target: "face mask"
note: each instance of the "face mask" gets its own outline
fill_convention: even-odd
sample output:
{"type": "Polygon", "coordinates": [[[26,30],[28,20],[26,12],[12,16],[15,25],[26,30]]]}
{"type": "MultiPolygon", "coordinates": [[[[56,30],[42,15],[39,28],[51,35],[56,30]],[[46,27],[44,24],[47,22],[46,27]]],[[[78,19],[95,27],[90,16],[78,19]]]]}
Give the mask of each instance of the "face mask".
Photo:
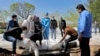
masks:
{"type": "Polygon", "coordinates": [[[16,19],[12,19],[15,21],[16,21],[16,19]]]}

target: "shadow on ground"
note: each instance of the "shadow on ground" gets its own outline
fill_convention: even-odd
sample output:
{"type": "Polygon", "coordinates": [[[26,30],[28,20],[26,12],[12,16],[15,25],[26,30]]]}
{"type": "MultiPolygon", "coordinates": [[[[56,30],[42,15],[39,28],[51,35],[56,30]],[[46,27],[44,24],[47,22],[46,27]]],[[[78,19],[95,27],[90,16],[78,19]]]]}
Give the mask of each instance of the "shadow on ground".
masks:
{"type": "MultiPolygon", "coordinates": [[[[13,54],[12,51],[9,50],[4,48],[0,48],[0,56],[15,56],[13,55],[11,54],[13,54]]],[[[20,54],[15,55],[17,56],[20,56],[20,54]]]]}
{"type": "Polygon", "coordinates": [[[0,56],[13,56],[11,55],[12,53],[12,52],[6,49],[2,48],[0,48],[0,56]]]}
{"type": "Polygon", "coordinates": [[[99,50],[95,52],[95,56],[100,56],[100,48],[99,50]]]}

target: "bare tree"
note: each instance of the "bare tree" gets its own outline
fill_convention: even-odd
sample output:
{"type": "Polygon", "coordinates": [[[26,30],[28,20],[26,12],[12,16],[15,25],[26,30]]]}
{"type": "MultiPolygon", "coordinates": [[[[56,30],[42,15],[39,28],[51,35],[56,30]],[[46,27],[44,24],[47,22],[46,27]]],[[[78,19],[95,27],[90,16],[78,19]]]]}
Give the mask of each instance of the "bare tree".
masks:
{"type": "Polygon", "coordinates": [[[7,18],[10,14],[11,13],[7,10],[0,10],[0,22],[6,22],[7,20],[7,18]]]}
{"type": "Polygon", "coordinates": [[[92,0],[87,0],[89,3],[90,4],[94,1],[92,0]]]}
{"type": "Polygon", "coordinates": [[[11,12],[12,12],[18,15],[21,20],[25,19],[30,15],[28,14],[33,14],[35,9],[35,6],[26,2],[24,3],[13,3],[10,7],[11,12]]]}

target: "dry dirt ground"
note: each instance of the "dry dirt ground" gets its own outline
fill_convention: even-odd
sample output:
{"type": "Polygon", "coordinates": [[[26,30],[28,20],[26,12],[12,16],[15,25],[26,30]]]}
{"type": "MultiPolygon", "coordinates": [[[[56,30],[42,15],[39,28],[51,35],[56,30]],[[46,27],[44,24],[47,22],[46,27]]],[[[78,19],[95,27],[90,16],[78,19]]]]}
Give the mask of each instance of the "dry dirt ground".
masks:
{"type": "MultiPolygon", "coordinates": [[[[100,45],[91,45],[90,47],[91,47],[91,56],[96,56],[97,55],[97,56],[100,56],[100,50],[99,49],[100,49],[100,45]],[[97,53],[99,53],[97,54],[97,53]],[[98,55],[99,54],[99,55],[98,55]]],[[[73,51],[71,51],[70,56],[80,56],[80,51],[79,51],[79,48],[73,50],[73,51]],[[76,50],[78,50],[76,51],[76,50]]],[[[17,54],[18,54],[18,56],[20,56],[21,53],[23,52],[23,50],[17,49],[17,54]]]]}
{"type": "MultiPolygon", "coordinates": [[[[90,46],[91,47],[91,56],[100,56],[100,50],[99,49],[100,49],[100,45],[92,45],[90,46]],[[97,53],[99,53],[97,54],[97,53]],[[98,54],[99,54],[99,55],[98,54]]],[[[73,52],[71,53],[71,56],[80,56],[80,52],[73,52]]]]}
{"type": "MultiPolygon", "coordinates": [[[[100,50],[100,45],[92,45],[90,46],[91,48],[91,56],[97,56],[95,55],[99,56],[100,56],[100,51],[99,48],[100,50]],[[98,55],[98,54],[99,54],[99,55],[98,55]]],[[[76,49],[72,51],[71,52],[70,56],[80,56],[80,52],[78,47],[77,49],[76,49]],[[77,50],[77,51],[76,52],[76,50],[77,50]]],[[[18,56],[20,56],[20,55],[23,51],[24,50],[17,49],[17,52],[18,56]]]]}

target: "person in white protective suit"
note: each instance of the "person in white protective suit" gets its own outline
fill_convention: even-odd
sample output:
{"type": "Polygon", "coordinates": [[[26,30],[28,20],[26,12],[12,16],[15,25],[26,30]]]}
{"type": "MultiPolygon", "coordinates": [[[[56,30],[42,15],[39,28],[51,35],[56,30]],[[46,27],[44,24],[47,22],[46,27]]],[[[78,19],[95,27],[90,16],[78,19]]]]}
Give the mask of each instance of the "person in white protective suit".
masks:
{"type": "Polygon", "coordinates": [[[30,39],[30,38],[34,32],[34,21],[33,21],[35,17],[36,16],[29,15],[27,19],[23,21],[22,26],[24,26],[28,29],[24,31],[23,32],[21,35],[22,39],[23,37],[23,42],[27,51],[28,49],[29,51],[30,52],[34,51],[35,56],[39,56],[39,53],[37,44],[31,40],[30,39]]]}

